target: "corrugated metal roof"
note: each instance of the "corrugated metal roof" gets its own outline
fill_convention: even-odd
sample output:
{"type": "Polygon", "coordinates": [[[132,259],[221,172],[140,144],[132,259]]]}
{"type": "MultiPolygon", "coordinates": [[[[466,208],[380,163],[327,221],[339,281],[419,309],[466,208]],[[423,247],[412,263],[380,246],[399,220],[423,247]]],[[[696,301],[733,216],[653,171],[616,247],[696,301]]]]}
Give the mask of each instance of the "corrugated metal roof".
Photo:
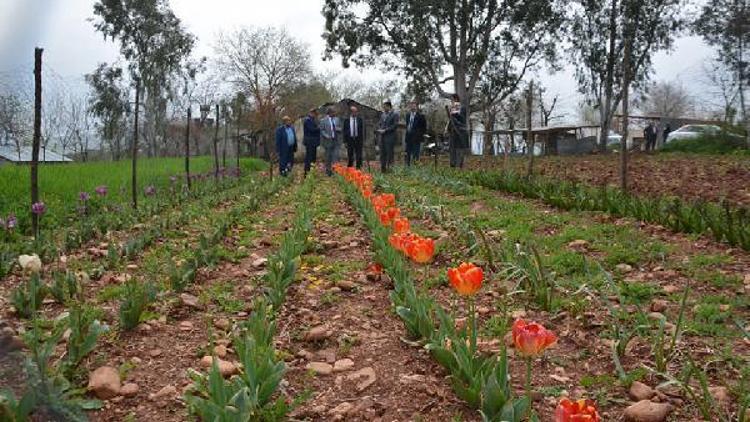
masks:
{"type": "MultiPolygon", "coordinates": [[[[21,147],[19,156],[19,152],[14,145],[0,145],[0,158],[13,162],[31,162],[32,154],[32,148],[27,146],[21,147]]],[[[39,162],[71,162],[74,161],[57,153],[49,149],[46,150],[40,149],[39,154],[39,162]]]]}

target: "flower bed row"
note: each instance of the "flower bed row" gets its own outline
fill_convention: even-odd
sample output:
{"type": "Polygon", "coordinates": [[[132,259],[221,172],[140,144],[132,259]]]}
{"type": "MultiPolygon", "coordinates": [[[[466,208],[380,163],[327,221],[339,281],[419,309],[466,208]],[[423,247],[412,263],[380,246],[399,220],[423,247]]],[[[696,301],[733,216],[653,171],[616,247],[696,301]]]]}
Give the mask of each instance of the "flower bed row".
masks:
{"type": "MultiPolygon", "coordinates": [[[[48,285],[42,282],[39,276],[42,265],[38,258],[23,263],[27,271],[33,271],[28,281],[14,290],[11,299],[19,315],[31,320],[31,329],[27,330],[24,342],[30,352],[24,358],[29,378],[28,386],[21,399],[17,400],[11,392],[0,392],[0,421],[6,415],[13,415],[10,420],[23,421],[41,407],[53,409],[54,414],[66,420],[87,420],[83,410],[97,408],[102,404],[95,400],[86,400],[81,397],[83,390],[76,388],[69,380],[80,363],[95,347],[99,336],[111,329],[97,320],[83,299],[83,285],[70,273],[56,273],[52,284],[48,285]],[[47,323],[38,317],[38,309],[45,297],[50,294],[59,302],[68,306],[68,316],[56,319],[51,334],[41,328],[47,323]],[[70,333],[63,359],[57,359],[54,365],[52,355],[66,330],[70,333]]],[[[214,264],[218,254],[215,249],[224,238],[228,230],[246,213],[258,209],[266,199],[288,184],[287,179],[279,179],[270,184],[260,182],[249,185],[247,192],[253,193],[247,200],[217,220],[209,237],[202,236],[199,245],[183,266],[173,272],[172,289],[179,291],[191,282],[200,267],[214,264]]],[[[126,282],[119,308],[120,328],[126,330],[134,328],[140,323],[144,313],[156,297],[156,286],[150,282],[143,283],[131,278],[126,282]]]]}
{"type": "MultiPolygon", "coordinates": [[[[39,255],[46,262],[50,262],[62,252],[69,252],[79,247],[88,241],[97,238],[110,231],[120,230],[175,206],[179,205],[192,198],[211,197],[241,185],[245,179],[240,177],[240,172],[234,169],[225,173],[227,177],[219,181],[206,177],[212,183],[200,183],[188,192],[176,184],[177,178],[161,196],[153,186],[146,187],[143,194],[150,199],[140,208],[135,210],[121,203],[108,200],[109,190],[107,186],[96,187],[94,195],[81,191],[75,201],[77,205],[75,214],[66,222],[66,226],[54,231],[59,226],[53,222],[42,232],[31,238],[23,236],[19,230],[18,219],[12,214],[0,219],[0,238],[2,245],[0,249],[0,278],[11,271],[13,263],[18,255],[32,253],[39,255]]],[[[42,201],[32,205],[31,211],[40,218],[40,227],[45,228],[45,215],[50,210],[42,201]]]]}
{"type": "MultiPolygon", "coordinates": [[[[479,411],[484,421],[504,421],[539,420],[531,407],[530,370],[531,360],[541,355],[546,348],[557,340],[555,335],[538,324],[517,320],[513,325],[513,338],[517,353],[525,357],[527,372],[527,394],[523,397],[515,397],[511,387],[507,352],[504,348],[498,356],[488,356],[478,353],[476,319],[473,296],[482,287],[483,273],[481,268],[469,263],[463,263],[457,267],[448,270],[449,281],[459,294],[466,298],[469,309],[469,325],[458,329],[452,315],[426,294],[417,291],[407,262],[396,248],[402,245],[391,240],[393,225],[382,219],[383,212],[382,195],[373,195],[373,183],[370,175],[351,168],[337,167],[336,171],[348,183],[342,183],[347,196],[363,217],[371,232],[377,260],[393,280],[394,288],[390,296],[395,310],[404,323],[409,336],[429,350],[434,359],[450,373],[453,388],[457,395],[479,411]]],[[[586,400],[572,401],[564,398],[556,410],[556,421],[598,421],[599,417],[593,402],[586,400]]],[[[395,198],[388,197],[386,203],[395,208],[395,198]]]]}
{"type": "Polygon", "coordinates": [[[617,216],[634,218],[647,222],[661,225],[677,232],[709,234],[718,242],[724,242],[750,251],[750,209],[731,206],[727,201],[717,204],[700,201],[688,203],[676,198],[647,198],[625,193],[618,189],[606,187],[597,188],[583,184],[537,177],[530,178],[508,171],[489,172],[484,170],[460,174],[440,175],[448,179],[462,178],[469,183],[487,188],[521,195],[528,198],[538,199],[550,205],[567,210],[603,211],[617,216]]]}
{"type": "Polygon", "coordinates": [[[290,229],[285,232],[277,252],[268,259],[268,271],[264,278],[264,295],[254,302],[252,315],[233,336],[232,343],[241,363],[241,372],[226,381],[221,374],[218,358],[214,357],[211,370],[206,374],[195,372],[189,373],[194,383],[185,396],[190,413],[205,421],[283,420],[286,414],[296,406],[297,402],[289,403],[282,397],[274,399],[286,369],[273,345],[273,338],[276,332],[276,317],[286,297],[286,291],[293,282],[312,227],[312,216],[308,206],[315,182],[312,176],[307,178],[298,198],[296,217],[290,229]]]}

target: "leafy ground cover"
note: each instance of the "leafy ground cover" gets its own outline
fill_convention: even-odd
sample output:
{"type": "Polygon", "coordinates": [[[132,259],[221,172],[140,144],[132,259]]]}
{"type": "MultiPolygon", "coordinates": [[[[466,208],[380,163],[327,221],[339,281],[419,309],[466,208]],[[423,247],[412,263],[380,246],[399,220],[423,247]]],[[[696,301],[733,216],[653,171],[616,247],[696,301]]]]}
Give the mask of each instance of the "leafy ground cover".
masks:
{"type": "MultiPolygon", "coordinates": [[[[750,253],[702,237],[675,233],[665,228],[597,212],[555,209],[542,202],[476,186],[437,174],[428,167],[373,176],[367,190],[340,177],[277,178],[272,182],[258,173],[218,192],[186,199],[178,208],[161,210],[139,223],[82,244],[59,259],[44,262],[38,279],[14,266],[0,284],[0,391],[9,388],[19,400],[30,385],[55,387],[34,397],[34,417],[44,419],[64,410],[80,420],[368,420],[527,420],[531,408],[541,421],[553,420],[562,397],[593,399],[603,420],[619,420],[641,398],[670,409],[665,420],[739,421],[749,402],[750,253]],[[510,332],[517,319],[539,322],[556,334],[557,344],[528,360],[510,332]],[[468,296],[457,294],[455,272],[464,261],[484,269],[482,288],[468,296]],[[92,381],[106,367],[119,385],[109,393],[92,381]],[[56,382],[38,379],[40,368],[56,382]],[[532,375],[526,384],[528,361],[532,375]]],[[[8,409],[22,415],[24,406],[0,392],[0,415],[8,409]]]]}
{"type": "MultiPolygon", "coordinates": [[[[697,154],[669,153],[671,154],[632,154],[629,164],[629,184],[631,191],[639,195],[654,197],[672,196],[691,201],[700,200],[712,202],[718,202],[723,199],[735,205],[750,206],[750,160],[745,156],[709,156],[697,154]]],[[[567,157],[543,157],[535,160],[535,174],[557,179],[580,182],[596,186],[619,186],[619,171],[618,156],[614,154],[567,157]]],[[[494,169],[503,169],[503,159],[499,157],[473,157],[468,161],[470,168],[494,169]]],[[[514,158],[509,161],[509,168],[521,174],[525,174],[527,163],[526,159],[514,158]]]]}

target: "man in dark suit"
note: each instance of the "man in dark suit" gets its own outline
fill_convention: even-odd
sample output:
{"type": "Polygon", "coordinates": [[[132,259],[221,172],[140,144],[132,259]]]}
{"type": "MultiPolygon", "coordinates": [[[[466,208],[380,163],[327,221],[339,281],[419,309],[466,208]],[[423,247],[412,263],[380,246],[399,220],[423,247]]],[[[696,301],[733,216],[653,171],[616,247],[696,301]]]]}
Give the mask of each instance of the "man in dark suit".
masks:
{"type": "Polygon", "coordinates": [[[353,167],[356,160],[356,168],[361,170],[362,164],[363,144],[365,136],[365,128],[363,120],[358,114],[358,108],[355,106],[350,106],[350,116],[344,123],[343,131],[344,141],[346,143],[347,149],[348,167],[353,167]]]}
{"type": "Polygon", "coordinates": [[[399,118],[398,114],[392,110],[392,104],[390,101],[386,101],[383,105],[384,109],[380,119],[377,132],[380,136],[380,151],[381,171],[385,173],[393,163],[394,159],[394,151],[397,135],[396,131],[397,129],[399,118]]]}
{"type": "Polygon", "coordinates": [[[469,148],[468,129],[468,114],[465,106],[462,105],[458,94],[453,94],[452,99],[452,105],[449,111],[450,159],[450,166],[462,168],[464,163],[464,157],[465,151],[469,148]]]}
{"type": "Polygon", "coordinates": [[[419,111],[417,101],[413,101],[408,104],[410,110],[406,117],[405,148],[405,162],[407,166],[410,166],[412,161],[418,161],[420,156],[421,143],[423,142],[425,134],[427,130],[427,124],[425,116],[419,111]]]}
{"type": "Polygon", "coordinates": [[[306,149],[304,168],[304,173],[306,176],[312,166],[310,164],[317,161],[317,150],[320,145],[320,129],[318,121],[318,113],[317,109],[311,109],[304,121],[303,129],[304,131],[303,144],[305,145],[306,149]]]}
{"type": "Polygon", "coordinates": [[[289,116],[285,116],[282,118],[283,124],[277,128],[275,135],[277,153],[279,158],[279,169],[282,176],[286,176],[291,170],[293,162],[294,151],[296,153],[297,143],[296,132],[292,124],[292,120],[289,116]]]}

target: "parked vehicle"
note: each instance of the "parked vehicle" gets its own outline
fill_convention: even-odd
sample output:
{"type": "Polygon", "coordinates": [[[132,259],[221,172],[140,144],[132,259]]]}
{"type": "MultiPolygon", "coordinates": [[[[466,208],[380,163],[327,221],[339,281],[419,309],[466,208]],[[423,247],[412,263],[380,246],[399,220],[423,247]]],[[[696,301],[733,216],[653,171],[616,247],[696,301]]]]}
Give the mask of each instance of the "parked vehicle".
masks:
{"type": "Polygon", "coordinates": [[[716,125],[685,125],[674,131],[669,134],[666,140],[666,143],[681,140],[695,139],[703,137],[707,137],[728,136],[733,138],[742,139],[742,136],[722,129],[722,128],[716,125]]]}

